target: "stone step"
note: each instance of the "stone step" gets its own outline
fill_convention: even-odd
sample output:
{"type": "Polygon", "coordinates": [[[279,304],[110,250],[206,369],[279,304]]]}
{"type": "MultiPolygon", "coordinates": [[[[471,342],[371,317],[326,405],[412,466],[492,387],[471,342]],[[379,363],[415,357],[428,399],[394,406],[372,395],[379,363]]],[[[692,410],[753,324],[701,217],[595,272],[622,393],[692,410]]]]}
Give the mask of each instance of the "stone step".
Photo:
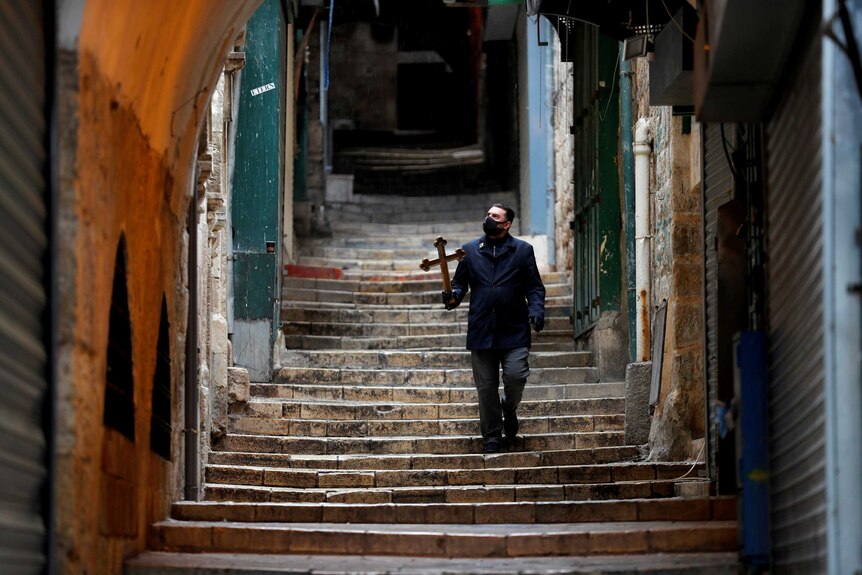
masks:
{"type": "MultiPolygon", "coordinates": [[[[206,483],[211,484],[224,484],[237,486],[284,487],[308,489],[321,488],[325,489],[342,488],[350,489],[487,486],[497,485],[512,486],[537,485],[549,486],[572,485],[591,485],[672,480],[703,469],[703,465],[693,466],[686,464],[660,464],[639,462],[635,463],[571,466],[520,467],[471,469],[378,470],[321,470],[223,465],[210,464],[206,468],[206,483]]],[[[663,498],[673,495],[672,484],[663,493],[663,498]]]]}
{"type": "MultiPolygon", "coordinates": [[[[436,249],[433,245],[437,236],[425,235],[377,234],[372,237],[361,235],[336,233],[332,237],[318,238],[302,238],[297,241],[298,253],[302,253],[304,250],[317,247],[337,247],[365,249],[390,249],[394,250],[405,249],[436,249]]],[[[471,232],[460,232],[455,235],[446,235],[447,245],[447,250],[451,251],[478,237],[482,232],[469,231],[471,232]]]]}
{"type": "MultiPolygon", "coordinates": [[[[481,435],[479,417],[467,419],[414,419],[410,420],[394,419],[333,420],[325,419],[247,417],[230,417],[229,426],[230,431],[243,434],[284,435],[311,437],[349,438],[372,437],[376,438],[420,435],[428,437],[443,436],[481,435]]],[[[624,430],[624,414],[608,415],[549,415],[533,417],[520,417],[520,435],[527,437],[534,434],[567,433],[624,430]]]]}
{"type": "Polygon", "coordinates": [[[512,191],[479,192],[471,191],[469,195],[455,194],[445,194],[429,196],[412,196],[393,194],[354,194],[349,201],[326,201],[327,211],[346,207],[357,208],[360,213],[400,213],[421,211],[428,212],[428,217],[432,217],[437,221],[446,221],[447,216],[476,210],[480,216],[491,204],[500,203],[512,206],[517,206],[516,192],[512,191]]]}
{"type": "Polygon", "coordinates": [[[506,467],[530,467],[631,462],[640,456],[637,446],[619,446],[603,448],[490,454],[449,454],[431,455],[421,454],[383,455],[356,454],[350,455],[299,455],[284,453],[265,453],[214,451],[209,454],[209,463],[220,465],[256,466],[302,469],[330,470],[425,469],[486,469],[506,467]]]}
{"type": "MultiPolygon", "coordinates": [[[[476,435],[466,436],[431,436],[355,437],[318,437],[265,435],[229,433],[214,441],[214,449],[224,451],[242,451],[272,453],[311,454],[400,454],[411,453],[444,454],[481,453],[482,439],[476,435]]],[[[624,431],[597,431],[593,432],[568,432],[519,436],[516,449],[522,451],[563,450],[618,446],[625,445],[624,431]]]]}
{"type": "MultiPolygon", "coordinates": [[[[221,484],[212,483],[205,486],[208,500],[216,502],[331,504],[367,505],[374,504],[436,504],[550,502],[597,501],[673,497],[676,484],[672,479],[603,484],[577,483],[492,485],[389,487],[340,487],[306,488],[221,484]]],[[[380,519],[385,522],[390,520],[384,516],[380,519]]]]}
{"type": "MultiPolygon", "coordinates": [[[[473,384],[473,371],[468,368],[437,369],[407,368],[380,369],[305,367],[283,367],[275,373],[273,382],[278,383],[288,383],[324,385],[328,384],[341,385],[399,386],[403,385],[429,387],[440,386],[455,387],[473,384]]],[[[528,381],[531,385],[598,383],[598,370],[593,367],[548,367],[531,369],[528,381]]]]}
{"type": "Polygon", "coordinates": [[[308,245],[302,247],[301,254],[305,256],[316,257],[369,260],[376,259],[407,259],[414,258],[418,262],[424,258],[435,259],[439,254],[432,242],[410,247],[356,247],[324,245],[308,245]]]}
{"type": "MultiPolygon", "coordinates": [[[[464,403],[477,401],[476,387],[422,387],[335,385],[316,385],[257,383],[251,385],[251,394],[255,399],[274,398],[304,400],[329,400],[397,402],[410,403],[464,403]]],[[[523,400],[549,400],[603,398],[620,398],[625,396],[625,382],[604,382],[596,383],[538,385],[528,384],[524,391],[523,400]]]]}
{"type": "MultiPolygon", "coordinates": [[[[389,281],[411,282],[416,281],[424,281],[436,278],[438,286],[442,284],[441,274],[436,267],[427,272],[418,268],[404,272],[390,271],[382,271],[378,272],[357,270],[341,270],[341,279],[347,281],[366,281],[370,282],[389,281]]],[[[571,281],[560,272],[545,270],[540,270],[544,285],[564,284],[571,286],[571,281]]],[[[455,263],[450,266],[450,271],[454,272],[455,263]]]]}
{"type": "Polygon", "coordinates": [[[440,575],[525,575],[632,575],[737,575],[738,564],[736,552],[695,553],[662,553],[642,555],[532,557],[489,559],[477,559],[378,556],[360,555],[313,555],[193,553],[146,552],[127,561],[124,567],[125,575],[279,575],[292,574],[361,575],[440,575]]]}
{"type": "MultiPolygon", "coordinates": [[[[282,350],[280,365],[298,367],[392,367],[431,368],[437,367],[464,368],[470,367],[470,352],[466,350],[450,351],[394,351],[358,350],[348,353],[340,351],[320,351],[282,350]]],[[[534,351],[529,354],[529,365],[534,368],[557,367],[588,367],[592,353],[583,351],[546,352],[534,351]]]]}
{"type": "Polygon", "coordinates": [[[736,521],[696,521],[674,522],[656,520],[558,524],[532,524],[513,527],[489,525],[481,529],[474,525],[400,523],[395,525],[373,524],[330,525],[315,523],[248,523],[180,521],[172,519],[154,524],[150,532],[149,547],[154,550],[194,552],[340,554],[375,555],[422,555],[432,557],[514,557],[544,555],[609,555],[623,553],[648,553],[730,551],[736,548],[736,521]]]}
{"type": "MultiPolygon", "coordinates": [[[[333,402],[282,400],[267,400],[252,398],[250,402],[233,404],[231,414],[269,419],[296,418],[315,420],[351,421],[356,420],[441,420],[474,419],[478,412],[478,403],[439,403],[371,402],[333,402]]],[[[540,416],[603,416],[624,414],[625,402],[622,398],[614,399],[590,399],[539,401],[523,401],[518,408],[518,415],[525,418],[540,416]]]]}
{"type": "MultiPolygon", "coordinates": [[[[441,301],[441,290],[439,285],[428,291],[383,292],[340,290],[341,291],[310,288],[292,287],[288,285],[282,291],[281,296],[283,301],[350,303],[365,305],[407,306],[420,305],[437,306],[438,310],[443,308],[441,301]]],[[[570,288],[561,284],[546,286],[546,304],[551,305],[555,304],[564,305],[571,302],[570,288]]],[[[317,280],[295,279],[295,283],[306,282],[339,282],[344,280],[317,280]]],[[[470,292],[464,301],[469,302],[470,292]]]]}
{"type": "MultiPolygon", "coordinates": [[[[420,335],[411,335],[392,337],[364,337],[358,336],[352,337],[301,335],[289,335],[284,336],[286,349],[307,350],[397,350],[430,350],[446,348],[464,349],[466,345],[466,334],[420,335]]],[[[531,333],[532,342],[531,349],[539,351],[565,351],[574,350],[574,342],[572,331],[545,330],[538,334],[531,333]]]]}
{"type": "MultiPolygon", "coordinates": [[[[360,222],[347,219],[333,219],[329,222],[333,233],[338,235],[355,234],[371,238],[381,235],[385,236],[396,235],[413,235],[425,238],[431,245],[437,237],[442,236],[449,241],[449,237],[465,237],[473,239],[482,235],[482,222],[484,218],[484,211],[481,211],[475,218],[465,221],[418,223],[360,222]]],[[[516,219],[510,232],[515,237],[519,236],[518,224],[520,220],[516,219]]]]}
{"type": "MultiPolygon", "coordinates": [[[[401,324],[391,323],[345,322],[315,322],[291,321],[283,323],[282,331],[287,335],[309,335],[351,337],[357,336],[366,337],[388,337],[438,335],[466,334],[468,329],[468,322],[426,323],[401,324]]],[[[545,324],[545,328],[551,332],[571,332],[571,325],[567,318],[549,318],[545,324]]]]}
{"type": "MultiPolygon", "coordinates": [[[[446,310],[439,306],[426,306],[422,308],[416,308],[412,306],[372,307],[349,305],[328,305],[323,302],[309,302],[305,305],[299,305],[294,302],[286,302],[283,306],[282,321],[344,322],[349,323],[357,322],[409,324],[438,322],[443,323],[449,322],[454,323],[467,321],[470,305],[463,305],[453,310],[446,310]]],[[[570,322],[571,306],[546,306],[545,311],[546,322],[558,318],[570,322]]]]}
{"type": "Polygon", "coordinates": [[[221,502],[177,502],[172,505],[171,518],[180,521],[225,521],[239,523],[276,523],[367,524],[418,523],[430,526],[437,524],[485,525],[498,524],[538,524],[661,521],[693,522],[698,521],[731,521],[736,518],[735,497],[716,497],[712,498],[636,498],[624,500],[551,502],[531,501],[517,502],[413,504],[409,503],[389,504],[328,504],[221,502]]]}
{"type": "MultiPolygon", "coordinates": [[[[323,292],[347,292],[367,294],[410,294],[416,296],[426,296],[430,293],[435,294],[439,303],[442,286],[442,281],[439,274],[423,280],[397,281],[382,280],[378,281],[370,281],[339,279],[288,277],[284,280],[281,296],[285,297],[302,290],[317,290],[323,292]]],[[[558,283],[545,283],[546,297],[550,297],[562,295],[570,295],[572,289],[568,284],[558,283]]],[[[421,300],[417,303],[427,303],[421,300]]]]}

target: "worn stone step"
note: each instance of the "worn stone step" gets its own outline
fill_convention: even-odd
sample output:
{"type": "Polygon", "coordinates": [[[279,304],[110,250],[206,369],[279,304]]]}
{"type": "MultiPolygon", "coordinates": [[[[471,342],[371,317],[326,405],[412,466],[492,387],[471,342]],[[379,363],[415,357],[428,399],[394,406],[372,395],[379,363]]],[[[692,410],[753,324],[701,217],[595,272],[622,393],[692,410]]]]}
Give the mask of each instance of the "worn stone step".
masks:
{"type": "MultiPolygon", "coordinates": [[[[313,383],[317,385],[359,385],[382,386],[390,385],[432,387],[437,386],[456,387],[473,384],[473,369],[457,368],[448,369],[436,368],[418,368],[372,369],[333,367],[283,367],[275,373],[274,383],[313,383]]],[[[545,368],[531,368],[528,383],[533,385],[594,383],[598,382],[598,373],[595,367],[549,367],[545,368]]]]}
{"type": "Polygon", "coordinates": [[[177,502],[172,505],[171,518],[182,521],[226,521],[240,523],[334,523],[394,524],[403,523],[434,525],[439,524],[534,524],[672,521],[685,522],[710,521],[731,521],[736,518],[735,498],[730,497],[708,498],[638,498],[626,500],[549,502],[531,501],[519,502],[415,504],[338,504],[194,502],[177,502]]]}
{"type": "MultiPolygon", "coordinates": [[[[465,387],[387,386],[330,385],[313,385],[277,383],[273,384],[262,383],[250,385],[252,396],[256,398],[273,398],[307,400],[322,400],[371,401],[414,403],[461,403],[477,401],[477,393],[474,386],[465,387]]],[[[625,396],[625,382],[537,385],[528,383],[524,391],[523,400],[544,400],[606,398],[617,398],[625,396]]]]}
{"type": "Polygon", "coordinates": [[[640,575],[738,575],[738,561],[736,552],[690,553],[660,553],[647,555],[577,556],[476,559],[378,556],[362,555],[313,555],[194,553],[146,552],[127,561],[124,568],[125,575],[283,575],[287,574],[370,575],[516,575],[640,575]]]}
{"type": "Polygon", "coordinates": [[[414,336],[458,334],[467,334],[467,323],[427,324],[401,324],[385,323],[381,324],[367,323],[340,323],[306,322],[293,321],[284,323],[282,330],[286,335],[301,335],[351,337],[357,336],[378,338],[383,337],[414,336]]]}
{"type": "MultiPolygon", "coordinates": [[[[359,304],[351,302],[295,301],[284,301],[281,309],[285,310],[294,308],[307,309],[342,310],[354,310],[374,312],[380,311],[389,312],[397,311],[447,312],[439,302],[428,304],[393,305],[377,304],[359,304]]],[[[559,315],[571,316],[571,297],[567,298],[556,298],[546,299],[546,317],[559,315]]],[[[468,313],[469,305],[463,305],[456,309],[446,313],[455,314],[459,312],[468,313]]]]}
{"type": "MultiPolygon", "coordinates": [[[[402,292],[385,292],[374,290],[363,291],[346,289],[341,290],[298,287],[286,285],[280,294],[284,301],[309,302],[353,303],[359,305],[407,306],[418,305],[437,306],[438,309],[443,309],[441,302],[441,286],[425,286],[433,288],[427,291],[409,290],[402,292]]],[[[546,304],[562,304],[570,302],[571,297],[568,286],[558,285],[546,286],[546,304]]],[[[340,280],[294,280],[298,283],[302,281],[308,283],[315,281],[342,281],[340,280]]],[[[335,287],[350,288],[349,284],[335,287]]],[[[470,292],[464,299],[469,302],[470,292]]]]}
{"type": "Polygon", "coordinates": [[[348,337],[363,337],[378,338],[385,337],[443,335],[467,333],[467,322],[456,323],[402,324],[386,323],[380,324],[359,322],[359,323],[295,322],[283,323],[282,331],[287,335],[302,335],[348,337]]]}
{"type": "MultiPolygon", "coordinates": [[[[478,413],[478,403],[409,403],[405,402],[307,401],[288,399],[262,399],[254,398],[250,401],[231,405],[231,415],[273,419],[288,418],[298,418],[316,420],[350,421],[355,420],[442,420],[475,419],[478,413]]],[[[598,416],[621,415],[625,409],[625,401],[621,398],[602,399],[551,400],[545,401],[526,400],[521,403],[518,409],[519,416],[523,418],[546,416],[598,416]]]]}
{"type": "MultiPolygon", "coordinates": [[[[230,433],[213,441],[215,450],[302,454],[386,454],[423,453],[430,454],[481,453],[483,440],[477,436],[441,436],[345,437],[320,437],[264,435],[230,433]]],[[[519,437],[516,448],[521,451],[561,450],[617,446],[625,444],[624,431],[596,431],[592,432],[565,432],[549,434],[533,434],[519,437]]]]}
{"type": "Polygon", "coordinates": [[[357,259],[403,259],[416,258],[417,262],[426,257],[430,259],[436,258],[438,253],[431,243],[412,247],[356,247],[325,245],[311,246],[303,246],[301,253],[306,256],[330,258],[357,259]]]}
{"type": "MultiPolygon", "coordinates": [[[[359,336],[351,337],[302,335],[285,335],[285,345],[287,349],[374,350],[417,349],[466,348],[466,334],[444,334],[442,335],[411,335],[392,337],[363,337],[359,336]]],[[[538,334],[531,334],[532,341],[531,348],[538,350],[566,350],[575,349],[572,330],[562,331],[545,330],[538,334]]]]}
{"type": "MultiPolygon", "coordinates": [[[[409,306],[398,306],[386,308],[367,308],[363,306],[350,306],[346,305],[328,306],[319,302],[309,302],[309,305],[301,305],[296,302],[289,302],[283,306],[282,321],[333,322],[353,323],[358,322],[407,324],[424,323],[455,323],[468,321],[469,306],[461,306],[457,309],[448,311],[439,307],[435,308],[416,309],[409,306]]],[[[545,311],[546,322],[557,318],[570,322],[571,306],[546,306],[545,311]]]]}
{"type": "MultiPolygon", "coordinates": [[[[244,434],[285,435],[311,437],[351,438],[370,437],[397,437],[418,435],[429,436],[455,436],[481,434],[479,418],[443,419],[415,419],[411,420],[391,419],[334,420],[326,419],[247,417],[232,416],[228,428],[233,432],[244,434]]],[[[586,432],[624,430],[624,414],[607,415],[564,415],[520,416],[520,435],[527,437],[536,434],[586,432]]]]}
{"type": "Polygon", "coordinates": [[[178,521],[172,519],[154,524],[150,532],[149,547],[154,550],[198,552],[277,553],[387,555],[421,555],[435,557],[509,557],[553,555],[608,555],[622,553],[643,553],[728,551],[736,548],[736,523],[732,521],[637,521],[602,523],[538,524],[511,526],[487,526],[442,524],[436,525],[402,523],[387,528],[380,524],[329,525],[316,523],[247,523],[178,521]]]}
{"type": "Polygon", "coordinates": [[[513,452],[494,454],[421,454],[383,455],[356,454],[348,455],[298,455],[286,453],[267,453],[214,451],[209,454],[209,463],[219,465],[257,466],[299,469],[361,470],[372,469],[487,469],[505,467],[529,467],[632,462],[640,456],[637,446],[617,446],[591,449],[553,450],[541,452],[513,452]]]}
{"type": "Polygon", "coordinates": [[[579,483],[571,484],[515,484],[432,486],[355,487],[307,488],[227,484],[206,484],[207,499],[211,501],[257,503],[330,503],[360,505],[378,504],[421,504],[490,503],[594,501],[674,497],[675,480],[652,480],[602,484],[579,483]]]}
{"type": "MultiPolygon", "coordinates": [[[[703,468],[682,463],[663,463],[636,462],[577,466],[540,466],[469,469],[377,470],[319,470],[255,466],[207,465],[205,475],[207,484],[218,484],[271,487],[314,488],[395,488],[513,485],[541,485],[548,486],[586,484],[590,485],[675,479],[703,468]]],[[[671,486],[665,497],[674,494],[671,486]]]]}
{"type": "MultiPolygon", "coordinates": [[[[327,322],[310,322],[292,321],[283,323],[282,331],[287,335],[305,335],[351,337],[357,336],[366,337],[386,337],[466,334],[468,329],[468,322],[427,323],[397,324],[393,323],[339,322],[335,323],[327,322]]],[[[546,321],[546,329],[561,332],[572,329],[567,318],[552,318],[546,321]]]]}
{"type": "MultiPolygon", "coordinates": [[[[295,290],[304,289],[327,291],[345,291],[357,293],[401,293],[424,294],[430,292],[436,294],[439,302],[439,294],[442,288],[441,274],[438,272],[428,274],[424,279],[415,279],[410,281],[392,280],[365,281],[353,279],[335,279],[321,278],[285,277],[283,284],[282,296],[287,296],[295,290]]],[[[571,287],[563,283],[551,283],[544,281],[546,296],[553,296],[570,293],[571,287]]]]}
{"type": "MultiPolygon", "coordinates": [[[[482,233],[481,223],[484,218],[484,211],[480,211],[474,220],[450,222],[410,223],[364,222],[351,221],[347,219],[335,219],[330,222],[331,229],[338,235],[353,233],[369,237],[380,235],[413,235],[427,238],[433,244],[434,239],[439,236],[447,238],[455,236],[473,238],[479,237],[482,233]]],[[[516,219],[510,232],[514,236],[519,236],[518,225],[520,220],[516,219]]]]}
{"type": "MultiPolygon", "coordinates": [[[[309,350],[283,350],[280,357],[280,364],[285,366],[304,367],[366,367],[370,366],[385,367],[429,368],[438,367],[465,368],[470,367],[470,352],[466,350],[450,351],[422,351],[358,350],[347,353],[341,351],[309,350]]],[[[529,365],[534,368],[555,367],[587,367],[591,359],[591,353],[586,351],[534,352],[529,354],[529,365]]]]}

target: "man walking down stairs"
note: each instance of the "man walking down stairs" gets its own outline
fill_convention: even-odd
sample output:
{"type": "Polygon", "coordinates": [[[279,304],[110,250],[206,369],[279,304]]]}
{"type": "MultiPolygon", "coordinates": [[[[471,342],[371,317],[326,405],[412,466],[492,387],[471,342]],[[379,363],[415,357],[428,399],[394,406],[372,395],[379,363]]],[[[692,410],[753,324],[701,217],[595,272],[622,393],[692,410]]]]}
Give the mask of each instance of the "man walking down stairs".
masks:
{"type": "Polygon", "coordinates": [[[475,387],[466,342],[469,294],[459,308],[448,312],[440,304],[440,274],[419,271],[418,261],[433,255],[433,239],[443,235],[455,247],[474,237],[491,202],[516,203],[512,194],[428,198],[362,195],[353,203],[332,207],[333,237],[304,241],[298,266],[290,267],[284,283],[283,316],[286,347],[273,383],[252,384],[251,400],[231,406],[231,431],[214,445],[206,472],[206,501],[174,503],[170,519],[152,526],[149,552],[127,563],[130,575],[185,573],[736,573],[735,500],[703,496],[684,498],[675,495],[698,478],[699,465],[641,461],[624,439],[624,384],[600,381],[588,352],[575,351],[570,320],[571,290],[563,275],[547,270],[541,275],[546,289],[544,330],[534,336],[529,358],[530,374],[519,409],[519,450],[483,455],[475,387]],[[416,212],[439,215],[439,222],[416,223],[416,212]]]}

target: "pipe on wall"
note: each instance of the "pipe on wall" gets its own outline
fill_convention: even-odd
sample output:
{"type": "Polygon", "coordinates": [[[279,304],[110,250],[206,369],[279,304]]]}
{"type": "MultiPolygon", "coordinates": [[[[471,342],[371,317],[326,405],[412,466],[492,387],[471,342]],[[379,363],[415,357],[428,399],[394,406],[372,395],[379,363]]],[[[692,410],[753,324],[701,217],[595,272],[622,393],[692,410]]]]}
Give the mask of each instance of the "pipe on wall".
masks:
{"type": "Polygon", "coordinates": [[[631,95],[632,87],[630,62],[624,59],[620,67],[620,124],[622,156],[622,171],[624,191],[626,252],[626,285],[629,333],[629,361],[637,361],[636,287],[635,226],[635,203],[632,116],[632,102],[631,95]]]}
{"type": "Polygon", "coordinates": [[[650,356],[650,317],[649,313],[650,291],[650,244],[651,238],[649,234],[649,182],[652,126],[649,118],[640,118],[636,125],[633,147],[635,176],[635,253],[636,265],[635,282],[637,310],[636,315],[636,361],[647,361],[650,356]]]}
{"type": "MultiPolygon", "coordinates": [[[[185,382],[184,391],[184,444],[185,500],[198,501],[200,497],[199,448],[200,423],[198,381],[198,264],[198,208],[199,194],[197,185],[193,185],[193,192],[188,215],[189,252],[188,261],[188,311],[186,341],[185,382]]],[[[197,182],[197,173],[193,182],[197,182]]]]}

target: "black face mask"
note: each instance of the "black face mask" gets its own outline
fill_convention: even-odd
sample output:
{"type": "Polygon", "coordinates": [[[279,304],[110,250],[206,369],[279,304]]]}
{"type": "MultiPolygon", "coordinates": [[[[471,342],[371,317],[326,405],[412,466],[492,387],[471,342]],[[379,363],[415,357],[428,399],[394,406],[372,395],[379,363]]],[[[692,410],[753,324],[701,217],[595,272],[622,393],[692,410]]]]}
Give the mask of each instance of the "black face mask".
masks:
{"type": "Polygon", "coordinates": [[[503,231],[498,228],[499,224],[506,222],[498,222],[489,216],[487,216],[483,223],[483,230],[486,235],[496,235],[503,231]]]}

